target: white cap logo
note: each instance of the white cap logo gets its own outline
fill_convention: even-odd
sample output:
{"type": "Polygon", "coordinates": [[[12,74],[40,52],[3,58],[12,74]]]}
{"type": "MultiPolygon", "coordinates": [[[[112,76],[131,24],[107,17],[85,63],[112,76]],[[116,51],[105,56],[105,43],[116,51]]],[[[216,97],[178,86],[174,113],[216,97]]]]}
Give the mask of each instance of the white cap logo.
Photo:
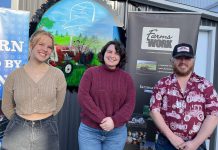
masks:
{"type": "Polygon", "coordinates": [[[185,46],[182,46],[177,48],[177,52],[190,52],[190,48],[185,46]]]}

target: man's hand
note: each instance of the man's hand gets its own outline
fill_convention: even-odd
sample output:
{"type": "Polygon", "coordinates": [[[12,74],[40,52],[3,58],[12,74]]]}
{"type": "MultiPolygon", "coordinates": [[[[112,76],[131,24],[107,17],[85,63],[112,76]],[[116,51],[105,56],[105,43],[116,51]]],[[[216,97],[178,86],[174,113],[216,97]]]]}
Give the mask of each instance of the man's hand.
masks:
{"type": "Polygon", "coordinates": [[[174,134],[174,135],[169,138],[169,140],[173,146],[177,149],[179,149],[184,148],[182,146],[184,145],[181,145],[185,143],[185,141],[183,139],[178,136],[174,134]]]}
{"type": "Polygon", "coordinates": [[[184,143],[180,145],[179,144],[179,148],[182,150],[197,150],[199,146],[199,145],[196,144],[192,141],[188,141],[184,143]]]}
{"type": "Polygon", "coordinates": [[[101,122],[100,126],[103,130],[108,131],[112,131],[110,130],[114,129],[114,123],[111,117],[108,117],[104,118],[101,122]]]}

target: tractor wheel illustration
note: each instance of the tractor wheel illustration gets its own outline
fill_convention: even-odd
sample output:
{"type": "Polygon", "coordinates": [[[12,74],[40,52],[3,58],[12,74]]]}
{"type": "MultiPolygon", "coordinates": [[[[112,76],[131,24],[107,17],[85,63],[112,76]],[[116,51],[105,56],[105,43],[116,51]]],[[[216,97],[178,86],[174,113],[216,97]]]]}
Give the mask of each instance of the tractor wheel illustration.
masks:
{"type": "Polygon", "coordinates": [[[69,76],[73,71],[73,64],[72,63],[67,61],[67,62],[64,63],[62,67],[62,70],[65,75],[65,76],[69,76]]]}

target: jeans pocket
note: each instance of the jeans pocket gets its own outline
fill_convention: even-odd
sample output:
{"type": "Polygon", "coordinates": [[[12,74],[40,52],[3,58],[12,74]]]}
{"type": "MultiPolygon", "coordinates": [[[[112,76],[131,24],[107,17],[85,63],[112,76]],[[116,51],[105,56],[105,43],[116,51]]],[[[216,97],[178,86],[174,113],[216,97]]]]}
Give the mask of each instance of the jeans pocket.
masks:
{"type": "Polygon", "coordinates": [[[160,134],[159,134],[157,142],[155,144],[156,150],[175,150],[175,149],[168,139],[162,135],[160,134]]]}
{"type": "Polygon", "coordinates": [[[57,135],[58,135],[58,127],[56,122],[55,121],[51,121],[50,123],[50,127],[52,131],[52,134],[57,135]]]}
{"type": "Polygon", "coordinates": [[[15,121],[14,120],[10,120],[4,132],[4,135],[8,134],[11,130],[11,128],[12,130],[15,124],[15,121]]]}

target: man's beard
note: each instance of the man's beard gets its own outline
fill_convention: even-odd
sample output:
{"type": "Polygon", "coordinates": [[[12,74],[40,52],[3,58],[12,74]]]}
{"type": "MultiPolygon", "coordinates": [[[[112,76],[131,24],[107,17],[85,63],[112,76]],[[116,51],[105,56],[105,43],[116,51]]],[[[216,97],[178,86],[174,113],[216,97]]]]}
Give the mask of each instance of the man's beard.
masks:
{"type": "Polygon", "coordinates": [[[173,66],[173,70],[175,74],[179,76],[184,76],[182,77],[189,75],[192,71],[193,73],[194,65],[193,65],[185,72],[181,72],[177,67],[173,66]]]}

